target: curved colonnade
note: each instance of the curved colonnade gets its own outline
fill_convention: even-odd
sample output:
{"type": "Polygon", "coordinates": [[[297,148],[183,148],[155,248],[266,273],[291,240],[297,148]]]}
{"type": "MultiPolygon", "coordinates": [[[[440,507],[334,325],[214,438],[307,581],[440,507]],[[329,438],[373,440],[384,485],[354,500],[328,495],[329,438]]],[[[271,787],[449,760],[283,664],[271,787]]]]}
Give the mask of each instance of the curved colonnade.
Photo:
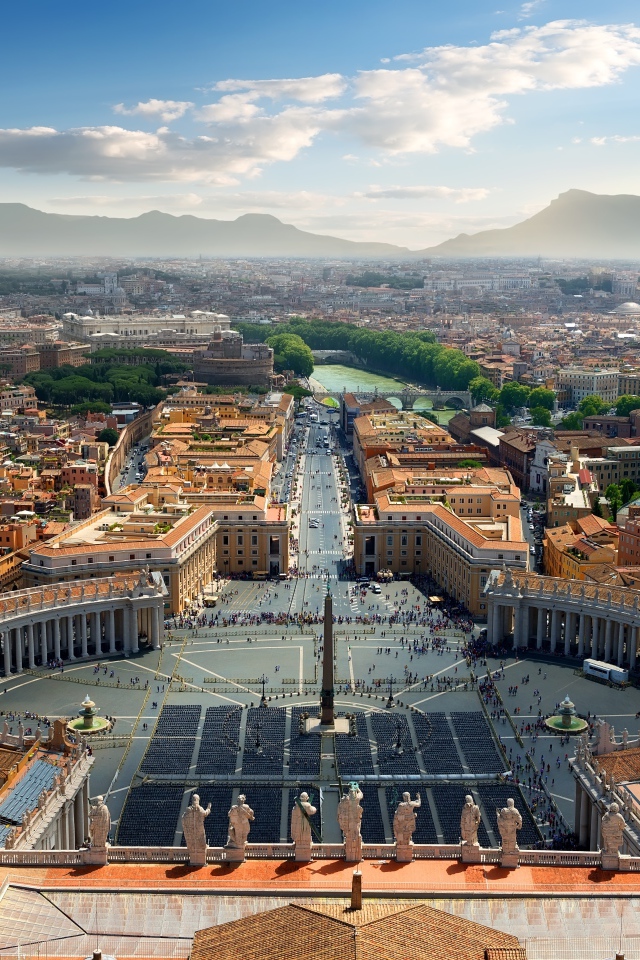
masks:
{"type": "Polygon", "coordinates": [[[589,657],[632,669],[636,667],[640,624],[640,591],[628,588],[610,587],[578,581],[570,581],[531,574],[512,573],[507,571],[492,571],[484,591],[487,604],[487,639],[492,646],[499,646],[507,636],[513,635],[514,648],[533,648],[567,656],[589,657]]]}
{"type": "Polygon", "coordinates": [[[32,669],[53,660],[67,662],[121,653],[128,655],[138,653],[142,641],[154,649],[159,648],[162,636],[164,595],[161,586],[144,571],[139,576],[103,578],[62,584],[58,586],[30,588],[3,595],[0,599],[0,638],[4,676],[22,672],[25,667],[32,669]]]}

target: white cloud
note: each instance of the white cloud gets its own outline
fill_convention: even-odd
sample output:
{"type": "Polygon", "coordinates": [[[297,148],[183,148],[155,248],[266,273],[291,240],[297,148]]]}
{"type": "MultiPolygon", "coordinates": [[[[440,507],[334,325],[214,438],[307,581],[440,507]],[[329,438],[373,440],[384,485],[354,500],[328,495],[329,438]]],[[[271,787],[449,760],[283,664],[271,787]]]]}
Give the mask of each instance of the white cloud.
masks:
{"type": "Polygon", "coordinates": [[[488,196],[490,191],[485,188],[452,188],[444,186],[400,186],[384,187],[372,185],[368,190],[358,195],[368,199],[378,200],[383,199],[451,199],[457,203],[461,203],[484,199],[488,196]]]}
{"type": "Polygon", "coordinates": [[[255,99],[264,98],[275,100],[291,100],[307,103],[319,103],[339,96],[346,90],[346,79],[339,74],[334,73],[311,77],[292,79],[258,80],[245,80],[229,79],[216,83],[212,89],[224,92],[240,92],[255,99]]]}
{"type": "Polygon", "coordinates": [[[351,141],[364,148],[364,162],[377,166],[416,154],[429,154],[445,148],[472,150],[475,137],[510,121],[506,109],[514,96],[555,90],[582,89],[616,83],[627,69],[640,63],[640,29],[632,25],[601,25],[566,20],[496,32],[485,45],[431,47],[396,59],[392,66],[362,72],[351,80],[334,73],[295,79],[251,80],[226,79],[213,85],[219,99],[193,109],[190,102],[151,99],[128,108],[121,103],[114,109],[123,116],[156,116],[167,123],[190,112],[191,134],[180,136],[163,127],[151,133],[117,126],[89,126],[59,131],[46,127],[0,130],[0,165],[35,174],[63,173],[81,178],[120,181],[234,183],[241,177],[256,177],[267,164],[294,160],[325,131],[339,135],[341,152],[352,158],[351,141]],[[330,109],[326,101],[340,97],[340,102],[330,109]]]}
{"type": "Polygon", "coordinates": [[[591,137],[589,141],[592,145],[600,146],[605,146],[608,142],[613,143],[632,143],[640,141],[640,135],[631,135],[627,136],[614,135],[610,136],[591,137]]]}
{"type": "Polygon", "coordinates": [[[152,117],[159,116],[163,121],[167,123],[180,118],[193,106],[193,102],[151,99],[145,102],[139,102],[132,107],[128,108],[122,103],[116,104],[113,108],[114,112],[123,115],[139,115],[152,117]]]}
{"type": "Polygon", "coordinates": [[[217,136],[196,136],[189,139],[164,130],[151,133],[112,126],[78,128],[64,131],[49,128],[11,129],[0,130],[0,166],[11,167],[25,173],[47,174],[63,173],[91,180],[200,182],[226,184],[237,182],[238,176],[255,176],[264,164],[293,159],[303,147],[310,145],[321,126],[308,108],[289,108],[267,121],[261,120],[247,126],[221,126],[216,130],[217,136]]]}
{"type": "Polygon", "coordinates": [[[531,17],[535,10],[545,2],[545,0],[528,0],[528,2],[523,2],[520,9],[519,18],[524,19],[531,17]]]}

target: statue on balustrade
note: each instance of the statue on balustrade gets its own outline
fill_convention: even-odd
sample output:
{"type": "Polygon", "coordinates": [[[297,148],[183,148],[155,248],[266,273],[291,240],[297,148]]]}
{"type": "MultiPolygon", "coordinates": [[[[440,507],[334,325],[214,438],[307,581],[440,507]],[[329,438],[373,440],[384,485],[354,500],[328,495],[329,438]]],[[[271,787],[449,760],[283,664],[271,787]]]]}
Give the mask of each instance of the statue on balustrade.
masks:
{"type": "Polygon", "coordinates": [[[302,792],[295,802],[291,816],[291,836],[295,845],[296,859],[310,859],[312,840],[311,817],[315,815],[318,809],[309,802],[309,796],[306,792],[302,792]]]}
{"type": "Polygon", "coordinates": [[[465,797],[465,803],[462,809],[460,824],[460,832],[463,845],[478,847],[478,830],[481,820],[480,809],[470,794],[465,797]]]}
{"type": "Polygon", "coordinates": [[[609,807],[606,813],[602,816],[601,829],[602,846],[604,854],[611,857],[618,857],[625,827],[625,822],[624,818],[619,811],[619,805],[614,801],[609,807]]]}
{"type": "Polygon", "coordinates": [[[523,823],[521,814],[515,807],[514,799],[508,798],[506,807],[497,810],[497,823],[501,838],[501,842],[503,854],[516,854],[520,851],[517,842],[517,831],[521,829],[523,823]]]}
{"type": "Polygon", "coordinates": [[[191,799],[191,803],[182,816],[183,833],[189,854],[189,858],[192,865],[204,866],[206,862],[206,849],[207,845],[204,822],[211,812],[211,802],[206,809],[201,806],[199,795],[194,793],[191,799]]]}
{"type": "Polygon", "coordinates": [[[362,857],[362,839],[360,830],[363,811],[360,802],[363,798],[363,794],[357,782],[351,782],[348,789],[348,793],[343,796],[338,805],[337,818],[344,837],[346,860],[351,861],[360,861],[362,857]]]}
{"type": "Polygon", "coordinates": [[[417,793],[415,802],[411,800],[411,796],[409,792],[404,792],[402,796],[402,800],[398,805],[395,812],[393,822],[393,830],[395,839],[398,846],[407,846],[412,843],[412,835],[416,828],[416,823],[417,815],[415,811],[421,807],[421,798],[420,793],[417,793]]]}
{"type": "Polygon", "coordinates": [[[239,849],[244,849],[250,830],[250,822],[254,821],[255,817],[254,812],[246,803],[246,796],[240,793],[236,803],[231,808],[228,813],[229,822],[228,833],[227,847],[239,849]]]}
{"type": "Polygon", "coordinates": [[[93,802],[89,812],[90,832],[90,836],[92,848],[102,849],[106,847],[111,825],[111,819],[109,810],[102,796],[97,796],[93,802]]]}

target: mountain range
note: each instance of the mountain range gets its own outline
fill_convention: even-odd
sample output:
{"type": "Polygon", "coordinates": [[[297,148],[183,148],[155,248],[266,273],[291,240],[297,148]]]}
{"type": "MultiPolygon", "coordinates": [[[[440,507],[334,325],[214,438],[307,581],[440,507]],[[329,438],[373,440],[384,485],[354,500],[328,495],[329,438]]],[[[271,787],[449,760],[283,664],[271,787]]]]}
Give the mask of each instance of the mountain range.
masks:
{"type": "Polygon", "coordinates": [[[175,216],[154,210],[131,219],[46,213],[19,203],[0,203],[0,257],[49,255],[72,256],[169,256],[278,257],[367,259],[380,258],[395,259],[433,257],[460,258],[542,256],[577,258],[591,257],[617,259],[640,258],[640,197],[632,195],[599,195],[580,190],[570,190],[561,194],[540,212],[511,227],[461,235],[434,246],[415,251],[391,244],[358,242],[305,232],[268,214],[247,214],[230,221],[199,218],[191,215],[175,216]]]}

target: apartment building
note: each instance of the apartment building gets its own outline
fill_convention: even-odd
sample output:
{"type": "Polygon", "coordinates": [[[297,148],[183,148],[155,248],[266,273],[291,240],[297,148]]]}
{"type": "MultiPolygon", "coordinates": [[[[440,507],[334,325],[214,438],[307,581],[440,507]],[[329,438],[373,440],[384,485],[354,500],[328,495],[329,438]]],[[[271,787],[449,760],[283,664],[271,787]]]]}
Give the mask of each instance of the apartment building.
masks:
{"type": "Polygon", "coordinates": [[[106,508],[85,521],[66,530],[58,536],[29,548],[29,557],[22,569],[25,586],[39,586],[47,584],[111,576],[117,573],[138,574],[145,565],[161,576],[166,588],[165,615],[174,615],[184,610],[210,580],[215,571],[215,543],[216,525],[212,510],[208,506],[193,507],[184,502],[158,511],[147,501],[146,495],[136,496],[125,491],[102,501],[106,508]]]}
{"type": "Polygon", "coordinates": [[[429,453],[449,444],[456,447],[456,443],[445,428],[439,426],[410,411],[392,411],[394,412],[373,413],[359,417],[353,422],[353,445],[354,457],[359,467],[361,475],[364,479],[366,460],[373,456],[391,453],[429,453]]]}
{"type": "Polygon", "coordinates": [[[570,580],[581,580],[590,579],[593,571],[602,564],[614,566],[618,563],[618,531],[604,519],[591,515],[552,529],[546,529],[544,543],[544,575],[570,580]]]}
{"type": "Polygon", "coordinates": [[[595,395],[599,396],[605,401],[614,404],[619,394],[619,371],[613,368],[597,369],[591,369],[583,367],[568,367],[559,370],[556,376],[557,387],[566,389],[569,393],[571,405],[576,407],[586,396],[595,395]]]}
{"type": "Polygon", "coordinates": [[[390,491],[377,493],[371,504],[354,506],[354,561],[359,574],[373,576],[384,569],[400,576],[424,573],[433,577],[443,591],[462,603],[477,617],[486,616],[486,606],[482,595],[490,570],[504,565],[523,570],[528,570],[529,548],[522,532],[517,489],[508,475],[505,483],[481,483],[480,479],[455,483],[454,478],[424,487],[408,487],[402,492],[390,491]]]}

